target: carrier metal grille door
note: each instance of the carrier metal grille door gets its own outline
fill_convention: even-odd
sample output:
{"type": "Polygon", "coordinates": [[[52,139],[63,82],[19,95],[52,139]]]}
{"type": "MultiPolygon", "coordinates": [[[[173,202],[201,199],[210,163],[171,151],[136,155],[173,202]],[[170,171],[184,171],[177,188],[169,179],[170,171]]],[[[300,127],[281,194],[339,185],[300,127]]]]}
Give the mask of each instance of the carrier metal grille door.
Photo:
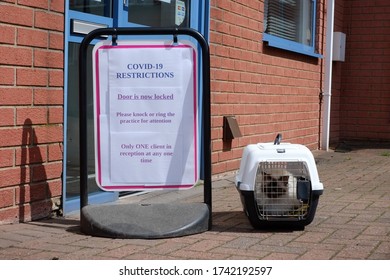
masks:
{"type": "Polygon", "coordinates": [[[255,198],[258,209],[259,218],[264,220],[281,219],[286,219],[290,218],[296,220],[304,219],[308,212],[311,186],[310,183],[310,176],[305,162],[288,162],[278,161],[269,162],[265,161],[259,163],[256,176],[255,189],[255,198]]]}

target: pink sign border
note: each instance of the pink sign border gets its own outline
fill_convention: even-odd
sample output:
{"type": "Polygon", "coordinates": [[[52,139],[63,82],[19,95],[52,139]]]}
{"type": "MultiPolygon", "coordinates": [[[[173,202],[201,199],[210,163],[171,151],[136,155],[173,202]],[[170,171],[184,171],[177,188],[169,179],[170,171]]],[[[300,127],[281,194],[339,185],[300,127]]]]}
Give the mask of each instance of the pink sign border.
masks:
{"type": "Polygon", "coordinates": [[[118,45],[114,46],[110,45],[103,45],[97,48],[95,52],[95,82],[96,90],[95,94],[96,100],[96,114],[95,118],[97,118],[96,124],[97,134],[96,132],[97,142],[97,164],[97,176],[96,180],[100,188],[104,190],[111,191],[140,190],[167,189],[187,189],[194,186],[189,184],[185,185],[155,185],[151,184],[145,185],[131,185],[129,186],[125,185],[103,186],[102,182],[101,161],[101,150],[100,127],[100,82],[99,78],[100,74],[99,69],[99,50],[104,49],[118,49],[129,48],[133,49],[148,48],[163,48],[165,49],[169,46],[169,48],[192,48],[193,64],[193,92],[194,102],[193,106],[194,118],[194,156],[195,160],[194,177],[195,184],[198,179],[198,164],[197,121],[197,69],[196,50],[190,45],[184,44],[176,45],[149,45],[144,44],[140,45],[118,45]]]}

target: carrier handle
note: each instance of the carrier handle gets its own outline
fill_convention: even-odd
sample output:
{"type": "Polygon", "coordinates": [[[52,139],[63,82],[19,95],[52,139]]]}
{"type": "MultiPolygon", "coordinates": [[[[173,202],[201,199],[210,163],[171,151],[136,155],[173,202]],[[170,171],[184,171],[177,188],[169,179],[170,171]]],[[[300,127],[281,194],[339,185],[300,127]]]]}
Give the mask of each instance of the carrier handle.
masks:
{"type": "Polygon", "coordinates": [[[282,139],[282,134],[280,133],[278,133],[274,141],[274,145],[279,145],[282,139]]]}

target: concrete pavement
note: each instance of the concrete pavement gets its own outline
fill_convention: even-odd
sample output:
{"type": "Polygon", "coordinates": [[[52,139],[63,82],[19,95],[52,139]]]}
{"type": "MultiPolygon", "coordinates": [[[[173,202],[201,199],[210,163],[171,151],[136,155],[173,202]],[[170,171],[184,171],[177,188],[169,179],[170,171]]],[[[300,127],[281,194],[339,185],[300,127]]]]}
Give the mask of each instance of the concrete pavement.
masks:
{"type": "MultiPolygon", "coordinates": [[[[314,221],[302,231],[280,231],[254,230],[243,212],[238,193],[235,188],[233,174],[213,179],[213,226],[211,230],[200,234],[176,238],[147,240],[141,239],[115,239],[94,237],[85,235],[79,231],[79,216],[74,216],[37,221],[26,223],[0,226],[0,259],[6,260],[15,259],[84,259],[88,260],[97,259],[133,259],[137,260],[146,259],[275,259],[279,260],[312,259],[326,260],[331,259],[390,259],[390,148],[385,149],[378,144],[378,149],[359,148],[346,152],[328,152],[318,151],[314,152],[320,179],[324,184],[324,193],[320,198],[314,221]]],[[[203,195],[202,188],[198,187],[190,190],[170,193],[156,192],[120,199],[118,203],[157,202],[181,201],[186,202],[201,202],[203,195]]]]}

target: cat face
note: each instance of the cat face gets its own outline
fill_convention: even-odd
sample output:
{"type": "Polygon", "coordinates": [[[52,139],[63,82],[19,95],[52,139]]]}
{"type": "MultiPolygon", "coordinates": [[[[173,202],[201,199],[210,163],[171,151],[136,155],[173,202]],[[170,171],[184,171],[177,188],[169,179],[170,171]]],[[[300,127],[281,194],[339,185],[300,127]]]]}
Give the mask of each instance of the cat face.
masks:
{"type": "Polygon", "coordinates": [[[262,191],[266,194],[268,198],[276,198],[284,195],[287,193],[289,185],[289,180],[290,176],[274,176],[263,172],[263,176],[262,191]]]}

